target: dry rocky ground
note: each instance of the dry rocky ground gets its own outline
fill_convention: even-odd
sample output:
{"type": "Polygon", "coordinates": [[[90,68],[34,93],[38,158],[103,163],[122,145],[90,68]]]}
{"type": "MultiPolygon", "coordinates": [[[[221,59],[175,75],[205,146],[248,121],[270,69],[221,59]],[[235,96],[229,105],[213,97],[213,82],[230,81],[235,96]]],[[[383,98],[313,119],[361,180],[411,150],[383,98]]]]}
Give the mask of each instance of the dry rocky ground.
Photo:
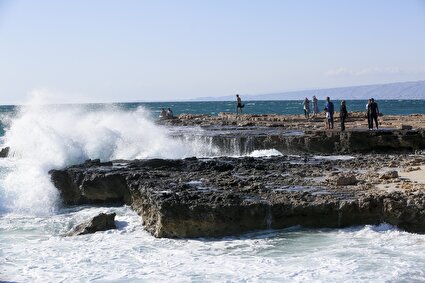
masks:
{"type": "MultiPolygon", "coordinates": [[[[323,114],[307,119],[302,115],[297,115],[257,114],[246,114],[238,115],[231,113],[219,113],[218,116],[184,114],[180,115],[174,119],[160,121],[161,123],[173,125],[191,126],[195,125],[204,126],[212,126],[216,125],[221,126],[255,126],[278,127],[284,128],[290,130],[323,130],[325,126],[325,119],[323,114]]],[[[413,114],[411,115],[386,115],[379,117],[379,123],[381,128],[390,129],[403,129],[403,125],[408,130],[410,125],[414,129],[420,129],[425,127],[425,114],[413,114]]],[[[351,112],[348,116],[346,123],[347,130],[363,130],[367,129],[367,121],[365,113],[357,112],[351,112]]],[[[335,112],[335,130],[339,130],[339,114],[335,112]]]]}

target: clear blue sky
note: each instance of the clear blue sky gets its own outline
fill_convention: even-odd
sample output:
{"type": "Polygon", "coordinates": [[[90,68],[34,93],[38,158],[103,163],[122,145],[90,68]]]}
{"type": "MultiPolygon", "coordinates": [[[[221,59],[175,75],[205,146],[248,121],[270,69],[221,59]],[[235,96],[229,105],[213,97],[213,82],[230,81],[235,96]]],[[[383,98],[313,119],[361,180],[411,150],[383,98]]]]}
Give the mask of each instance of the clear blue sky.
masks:
{"type": "Polygon", "coordinates": [[[0,104],[23,102],[30,91],[41,89],[63,100],[79,102],[146,101],[185,99],[203,96],[222,96],[236,93],[256,94],[294,90],[417,80],[425,80],[425,0],[363,0],[293,1],[203,0],[102,1],[65,0],[37,1],[0,1],[0,104]]]}

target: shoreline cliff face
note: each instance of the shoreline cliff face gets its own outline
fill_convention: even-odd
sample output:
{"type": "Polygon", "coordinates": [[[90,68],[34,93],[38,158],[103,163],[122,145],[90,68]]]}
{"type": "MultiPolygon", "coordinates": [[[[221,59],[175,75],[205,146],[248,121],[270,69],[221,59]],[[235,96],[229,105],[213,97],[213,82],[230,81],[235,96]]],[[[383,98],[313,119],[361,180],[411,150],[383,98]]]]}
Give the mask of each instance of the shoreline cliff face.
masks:
{"type": "MultiPolygon", "coordinates": [[[[350,153],[367,153],[412,152],[419,151],[425,148],[425,130],[400,130],[360,131],[349,131],[345,132],[337,131],[315,131],[295,132],[266,128],[259,129],[254,127],[245,129],[232,129],[221,133],[216,130],[205,129],[201,138],[205,143],[219,148],[221,152],[227,153],[230,155],[241,155],[248,154],[255,150],[274,149],[286,154],[295,153],[323,153],[327,154],[350,153]]],[[[190,134],[186,133],[185,138],[190,138],[190,134]]]]}
{"type": "Polygon", "coordinates": [[[359,155],[352,159],[340,160],[321,159],[309,155],[301,157],[287,156],[264,158],[229,158],[169,160],[159,159],[103,163],[91,161],[84,164],[50,172],[53,182],[60,191],[65,204],[102,203],[128,204],[141,215],[147,230],[154,236],[175,238],[236,235],[251,230],[288,227],[295,225],[310,227],[342,227],[386,222],[410,232],[425,233],[425,185],[399,176],[396,167],[405,170],[420,170],[425,163],[425,157],[420,155],[359,155]]]}

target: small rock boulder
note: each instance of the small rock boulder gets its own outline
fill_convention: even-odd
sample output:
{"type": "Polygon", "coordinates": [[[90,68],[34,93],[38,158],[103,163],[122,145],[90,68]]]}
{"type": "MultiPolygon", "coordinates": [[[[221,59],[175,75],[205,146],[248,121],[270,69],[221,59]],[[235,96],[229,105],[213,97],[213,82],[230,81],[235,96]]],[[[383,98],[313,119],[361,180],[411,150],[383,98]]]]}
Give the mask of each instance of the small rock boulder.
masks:
{"type": "Polygon", "coordinates": [[[4,158],[8,157],[10,149],[9,147],[4,147],[6,148],[2,148],[0,151],[0,158],[4,158]]]}
{"type": "Polygon", "coordinates": [[[115,220],[116,213],[107,214],[103,213],[100,213],[100,214],[92,218],[91,220],[76,226],[68,233],[67,232],[67,236],[74,236],[87,234],[94,233],[98,231],[104,231],[112,229],[116,229],[115,220]]]}
{"type": "Polygon", "coordinates": [[[388,171],[380,175],[380,179],[393,179],[398,177],[399,176],[397,171],[395,170],[391,170],[393,171],[388,171]]]}
{"type": "Polygon", "coordinates": [[[338,176],[336,179],[336,185],[339,186],[344,186],[355,185],[359,182],[358,181],[355,175],[341,175],[343,176],[338,176]]]}

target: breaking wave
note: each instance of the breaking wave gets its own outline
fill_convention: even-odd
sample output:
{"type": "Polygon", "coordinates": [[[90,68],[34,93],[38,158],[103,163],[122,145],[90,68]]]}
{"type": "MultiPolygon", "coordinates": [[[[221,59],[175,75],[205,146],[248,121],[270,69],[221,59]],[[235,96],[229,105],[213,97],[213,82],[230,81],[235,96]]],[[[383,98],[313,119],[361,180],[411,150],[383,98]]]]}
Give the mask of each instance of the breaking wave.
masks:
{"type": "Polygon", "coordinates": [[[13,163],[7,166],[0,164],[0,168],[5,176],[0,179],[0,210],[22,213],[40,214],[53,213],[58,205],[58,192],[51,183],[48,171],[52,169],[81,163],[88,159],[112,160],[117,159],[170,158],[182,158],[190,156],[202,156],[211,151],[199,143],[188,144],[178,139],[171,138],[166,127],[155,124],[148,111],[142,107],[132,110],[126,110],[119,107],[110,105],[98,106],[94,108],[86,105],[53,105],[33,104],[19,108],[16,115],[10,123],[9,128],[4,137],[4,144],[10,146],[13,163]]]}

